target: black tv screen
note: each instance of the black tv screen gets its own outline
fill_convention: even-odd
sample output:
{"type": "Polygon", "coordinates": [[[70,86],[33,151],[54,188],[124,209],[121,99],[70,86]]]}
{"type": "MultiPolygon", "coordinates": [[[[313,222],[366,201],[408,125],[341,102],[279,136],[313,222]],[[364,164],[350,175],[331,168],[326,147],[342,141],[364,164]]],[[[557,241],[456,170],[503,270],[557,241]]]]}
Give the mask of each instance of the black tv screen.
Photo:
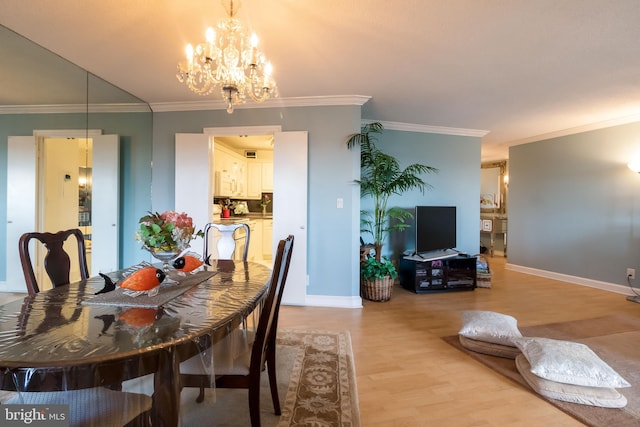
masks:
{"type": "Polygon", "coordinates": [[[456,248],[457,244],[456,231],[456,206],[416,206],[415,218],[416,230],[416,247],[415,251],[419,254],[424,252],[456,248]]]}

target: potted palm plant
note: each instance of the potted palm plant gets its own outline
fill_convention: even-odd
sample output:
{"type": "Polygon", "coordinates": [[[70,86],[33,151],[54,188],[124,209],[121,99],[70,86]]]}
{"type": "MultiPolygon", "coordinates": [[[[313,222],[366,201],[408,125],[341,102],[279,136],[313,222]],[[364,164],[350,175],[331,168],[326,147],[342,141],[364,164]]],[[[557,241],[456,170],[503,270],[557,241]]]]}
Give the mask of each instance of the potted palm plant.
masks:
{"type": "Polygon", "coordinates": [[[361,211],[361,233],[370,234],[373,239],[374,254],[369,256],[361,265],[361,293],[364,298],[376,301],[387,301],[391,296],[394,281],[397,276],[396,268],[389,259],[381,255],[382,248],[390,232],[407,228],[406,220],[413,217],[412,213],[398,207],[388,207],[388,201],[391,195],[399,195],[413,189],[423,190],[433,188],[420,177],[426,173],[437,173],[436,168],[416,163],[402,169],[397,159],[383,152],[376,147],[375,136],[385,129],[379,121],[363,125],[360,132],[349,136],[347,143],[349,149],[359,145],[361,152],[361,177],[356,182],[360,185],[362,198],[371,197],[374,203],[373,211],[361,211]]]}

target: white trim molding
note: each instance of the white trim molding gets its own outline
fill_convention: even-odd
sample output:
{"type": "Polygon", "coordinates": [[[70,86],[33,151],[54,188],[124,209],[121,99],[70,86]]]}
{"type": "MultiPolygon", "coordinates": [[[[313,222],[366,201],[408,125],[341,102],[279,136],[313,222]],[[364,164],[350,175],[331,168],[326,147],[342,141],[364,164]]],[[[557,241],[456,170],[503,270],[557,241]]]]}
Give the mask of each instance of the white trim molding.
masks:
{"type": "Polygon", "coordinates": [[[73,137],[78,138],[93,137],[102,135],[102,130],[98,129],[90,129],[86,130],[82,129],[61,129],[57,130],[33,130],[33,136],[38,137],[55,138],[57,137],[62,138],[73,137]]]}
{"type": "Polygon", "coordinates": [[[509,146],[521,145],[532,142],[537,142],[550,139],[596,130],[633,123],[640,121],[640,112],[639,114],[635,114],[611,119],[570,128],[537,135],[509,142],[509,146]]]}
{"type": "Polygon", "coordinates": [[[549,271],[529,267],[506,263],[505,268],[509,270],[546,278],[565,282],[598,289],[625,295],[635,295],[627,286],[575,276],[549,271]]]}
{"type": "Polygon", "coordinates": [[[313,295],[307,295],[305,301],[305,306],[323,307],[340,308],[363,308],[361,296],[335,296],[313,295]]]}
{"type": "Polygon", "coordinates": [[[281,132],[283,128],[279,125],[274,125],[272,126],[249,126],[227,127],[211,127],[203,128],[203,133],[218,136],[257,135],[257,136],[264,135],[272,135],[276,132],[281,132]]]}
{"type": "MultiPolygon", "coordinates": [[[[383,125],[385,129],[423,133],[427,133],[442,134],[460,136],[483,137],[490,131],[484,130],[446,127],[425,125],[388,121],[378,121],[383,125]]],[[[376,120],[362,120],[362,124],[366,124],[376,122],[376,120]]]]}
{"type": "MultiPolygon", "coordinates": [[[[273,98],[262,103],[250,103],[234,105],[234,109],[281,108],[290,107],[303,107],[353,105],[357,105],[362,106],[372,98],[369,96],[357,95],[338,95],[334,96],[318,96],[287,98],[273,98]]],[[[205,101],[177,102],[164,102],[150,103],[151,109],[155,112],[194,111],[203,110],[226,110],[226,105],[224,101],[220,100],[209,100],[205,101]]]]}
{"type": "Polygon", "coordinates": [[[140,112],[151,112],[150,107],[144,103],[115,103],[111,104],[79,104],[72,104],[58,105],[54,104],[48,105],[0,105],[0,115],[11,114],[43,114],[66,113],[117,113],[140,112]]]}

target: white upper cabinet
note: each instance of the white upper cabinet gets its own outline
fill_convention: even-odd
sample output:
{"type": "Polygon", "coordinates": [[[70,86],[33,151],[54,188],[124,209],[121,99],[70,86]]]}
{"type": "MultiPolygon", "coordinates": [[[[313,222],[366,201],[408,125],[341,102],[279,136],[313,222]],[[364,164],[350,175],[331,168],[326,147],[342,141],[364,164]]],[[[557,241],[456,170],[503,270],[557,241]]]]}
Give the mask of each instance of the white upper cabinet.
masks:
{"type": "Polygon", "coordinates": [[[215,171],[215,196],[220,197],[242,198],[247,197],[247,160],[242,156],[216,143],[214,159],[215,171]]]}
{"type": "Polygon", "coordinates": [[[261,170],[261,182],[262,192],[273,192],[273,182],[274,182],[273,178],[274,174],[273,173],[273,163],[263,163],[261,170]]]}
{"type": "Polygon", "coordinates": [[[247,190],[246,197],[250,199],[257,199],[261,198],[263,192],[273,192],[273,162],[267,162],[253,161],[249,160],[247,167],[247,190]]]}
{"type": "Polygon", "coordinates": [[[262,189],[262,164],[257,162],[249,161],[247,167],[247,198],[252,199],[258,199],[261,197],[262,189]]]}

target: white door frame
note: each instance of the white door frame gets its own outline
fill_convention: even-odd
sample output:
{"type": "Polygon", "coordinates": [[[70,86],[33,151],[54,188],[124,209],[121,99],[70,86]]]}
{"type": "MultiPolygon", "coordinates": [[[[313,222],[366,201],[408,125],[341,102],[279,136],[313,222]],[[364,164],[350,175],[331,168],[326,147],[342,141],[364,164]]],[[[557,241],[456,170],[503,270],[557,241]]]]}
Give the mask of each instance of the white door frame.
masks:
{"type": "MultiPolygon", "coordinates": [[[[11,165],[20,168],[20,172],[28,168],[32,173],[33,181],[29,180],[23,183],[30,188],[29,194],[34,194],[34,198],[24,198],[25,190],[24,185],[21,196],[21,209],[26,208],[28,213],[15,218],[15,213],[10,212],[9,199],[7,203],[7,231],[6,254],[5,259],[7,264],[6,271],[6,281],[0,283],[0,291],[11,292],[27,292],[19,262],[17,239],[22,233],[39,229],[40,220],[39,216],[41,201],[41,196],[37,194],[39,175],[37,164],[38,146],[45,138],[63,138],[70,137],[95,139],[105,135],[98,129],[57,129],[55,130],[33,130],[33,136],[9,136],[10,141],[32,143],[27,153],[14,152],[23,160],[20,165],[14,165],[11,160],[11,165]],[[18,272],[9,270],[18,268],[18,272]]],[[[113,255],[118,261],[119,245],[113,255]]],[[[118,233],[109,232],[109,235],[117,239],[118,233]]],[[[12,192],[8,191],[7,197],[12,197],[12,192]]],[[[119,214],[116,204],[116,216],[119,214]]],[[[119,152],[117,158],[119,159],[119,152]]]]}
{"type": "MultiPolygon", "coordinates": [[[[304,224],[297,224],[295,230],[286,234],[294,234],[298,237],[294,244],[294,253],[290,270],[288,284],[281,304],[300,305],[306,305],[306,297],[308,280],[307,265],[307,234],[306,219],[308,215],[308,208],[305,196],[304,207],[304,224]],[[294,260],[298,266],[293,266],[294,260]]],[[[252,126],[203,128],[203,133],[216,136],[257,135],[294,134],[299,132],[283,132],[281,125],[271,126],[252,126]]],[[[274,215],[274,229],[272,247],[277,247],[277,241],[285,237],[277,235],[291,229],[292,224],[288,223],[289,219],[282,215],[274,215]]],[[[308,136],[305,130],[305,154],[308,147],[308,136]]],[[[277,142],[274,137],[274,166],[277,147],[277,142]]],[[[305,162],[305,173],[308,174],[307,163],[305,162]]],[[[304,189],[306,197],[306,175],[304,189]]],[[[276,172],[274,167],[274,178],[276,172]]],[[[274,188],[274,193],[278,191],[274,188]]]]}

